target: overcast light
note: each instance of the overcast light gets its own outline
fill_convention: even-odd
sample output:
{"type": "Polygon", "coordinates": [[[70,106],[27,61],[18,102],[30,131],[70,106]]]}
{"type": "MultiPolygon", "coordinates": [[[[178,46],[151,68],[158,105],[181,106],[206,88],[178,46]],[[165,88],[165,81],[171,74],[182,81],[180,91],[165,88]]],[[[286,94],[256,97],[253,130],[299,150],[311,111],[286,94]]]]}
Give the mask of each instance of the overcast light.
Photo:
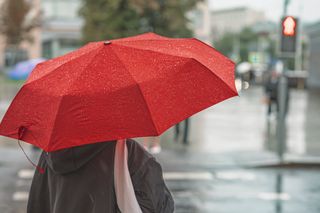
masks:
{"type": "MultiPolygon", "coordinates": [[[[283,10],[283,0],[209,0],[210,6],[213,10],[217,10],[227,8],[242,6],[246,6],[254,8],[259,10],[264,11],[268,18],[275,21],[279,20],[282,14],[283,10]]],[[[291,0],[291,3],[288,9],[288,14],[298,16],[305,22],[311,22],[320,21],[320,14],[319,10],[320,6],[320,0],[291,0]]]]}

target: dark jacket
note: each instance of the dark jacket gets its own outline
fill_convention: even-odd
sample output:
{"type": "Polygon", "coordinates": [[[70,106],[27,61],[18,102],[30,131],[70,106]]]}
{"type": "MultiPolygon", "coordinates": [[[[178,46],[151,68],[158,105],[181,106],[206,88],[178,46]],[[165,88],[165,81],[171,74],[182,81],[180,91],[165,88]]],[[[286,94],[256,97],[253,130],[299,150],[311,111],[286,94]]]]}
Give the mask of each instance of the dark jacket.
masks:
{"type": "MultiPolygon", "coordinates": [[[[117,205],[114,186],[114,168],[115,142],[104,142],[61,150],[47,154],[43,152],[40,158],[38,165],[46,171],[42,175],[36,170],[30,191],[27,213],[110,213],[119,212],[117,205]]],[[[128,166],[137,199],[143,212],[146,213],[152,212],[157,213],[170,213],[174,211],[174,203],[171,195],[164,182],[161,167],[157,161],[136,142],[132,140],[127,140],[128,154],[128,166]]]]}

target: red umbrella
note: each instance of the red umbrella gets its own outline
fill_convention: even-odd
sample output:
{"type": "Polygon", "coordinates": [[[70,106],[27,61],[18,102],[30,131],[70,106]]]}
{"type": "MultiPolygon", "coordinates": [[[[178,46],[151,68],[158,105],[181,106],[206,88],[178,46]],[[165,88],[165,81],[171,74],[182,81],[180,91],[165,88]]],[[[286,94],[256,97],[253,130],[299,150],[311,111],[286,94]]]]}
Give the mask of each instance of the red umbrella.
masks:
{"type": "Polygon", "coordinates": [[[52,151],[75,146],[104,141],[135,137],[159,135],[175,124],[200,111],[226,99],[237,95],[234,80],[234,63],[211,47],[196,39],[174,39],[163,37],[152,33],[148,33],[143,35],[103,42],[96,42],[90,43],[79,49],[63,56],[52,59],[42,63],[37,66],[14,99],[6,113],[0,125],[0,134],[9,137],[19,139],[35,145],[46,151],[52,151]]]}

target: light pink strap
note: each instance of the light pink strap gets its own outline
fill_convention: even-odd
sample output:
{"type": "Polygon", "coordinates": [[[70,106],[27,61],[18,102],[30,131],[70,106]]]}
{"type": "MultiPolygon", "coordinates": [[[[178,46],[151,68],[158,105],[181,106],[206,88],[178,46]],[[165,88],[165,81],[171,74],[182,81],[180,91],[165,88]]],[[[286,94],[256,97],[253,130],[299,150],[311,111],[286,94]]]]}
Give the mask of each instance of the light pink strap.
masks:
{"type": "Polygon", "coordinates": [[[135,195],[134,190],[129,171],[127,161],[128,163],[128,152],[126,144],[126,140],[118,140],[116,146],[114,164],[114,177],[115,189],[118,207],[122,213],[142,213],[141,209],[138,203],[135,195]]]}

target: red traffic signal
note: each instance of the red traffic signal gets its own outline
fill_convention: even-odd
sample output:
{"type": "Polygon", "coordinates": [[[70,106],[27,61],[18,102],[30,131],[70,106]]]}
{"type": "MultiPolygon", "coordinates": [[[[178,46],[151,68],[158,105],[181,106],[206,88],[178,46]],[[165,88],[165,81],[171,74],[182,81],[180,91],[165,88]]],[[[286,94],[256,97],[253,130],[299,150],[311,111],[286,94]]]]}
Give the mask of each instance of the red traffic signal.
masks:
{"type": "Polygon", "coordinates": [[[288,36],[295,36],[296,33],[297,21],[294,17],[290,16],[288,16],[284,18],[282,22],[282,31],[283,35],[288,36]]]}
{"type": "Polygon", "coordinates": [[[299,20],[296,18],[292,16],[286,16],[281,19],[281,34],[280,47],[280,51],[282,54],[283,55],[289,55],[294,56],[295,52],[296,52],[296,48],[298,36],[298,30],[299,20]]]}

